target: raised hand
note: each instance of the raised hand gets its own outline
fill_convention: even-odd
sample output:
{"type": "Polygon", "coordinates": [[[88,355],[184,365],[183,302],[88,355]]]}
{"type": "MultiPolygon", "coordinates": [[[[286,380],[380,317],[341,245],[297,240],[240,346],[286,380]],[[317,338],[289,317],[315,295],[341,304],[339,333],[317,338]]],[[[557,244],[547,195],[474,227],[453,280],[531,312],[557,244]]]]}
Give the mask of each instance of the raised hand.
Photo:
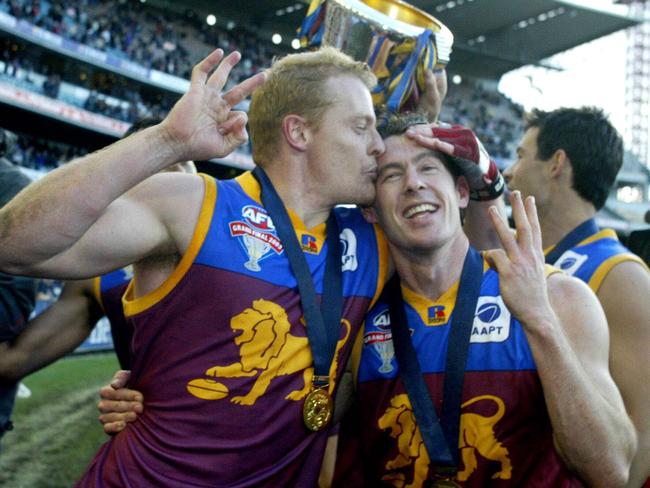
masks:
{"type": "Polygon", "coordinates": [[[424,147],[442,152],[451,157],[464,174],[468,181],[470,189],[470,199],[477,201],[494,200],[502,194],[505,186],[503,178],[498,169],[494,160],[492,160],[480,141],[471,130],[460,125],[434,124],[429,126],[423,125],[410,128],[406,135],[424,147]]]}
{"type": "Polygon", "coordinates": [[[424,70],[424,88],[417,106],[417,111],[426,114],[428,121],[433,123],[437,122],[442,106],[443,101],[447,93],[447,77],[445,69],[435,71],[429,70],[424,70]]]}
{"type": "Polygon", "coordinates": [[[241,59],[240,53],[234,52],[225,57],[222,49],[217,49],[196,65],[193,69],[189,91],[178,101],[162,124],[165,130],[166,140],[177,155],[177,161],[194,160],[205,160],[215,157],[223,157],[248,140],[248,135],[246,129],[247,117],[246,113],[231,109],[243,100],[265,81],[266,77],[265,73],[259,73],[243,81],[224,93],[222,92],[232,69],[241,59]]]}
{"type": "Polygon", "coordinates": [[[541,233],[534,198],[529,196],[523,203],[520,192],[516,191],[509,195],[516,229],[516,236],[504,221],[494,207],[490,207],[490,218],[501,242],[502,249],[486,251],[485,256],[488,262],[499,274],[501,296],[510,311],[528,330],[536,324],[543,323],[554,314],[548,296],[545,272],[545,262],[542,247],[541,233]]]}

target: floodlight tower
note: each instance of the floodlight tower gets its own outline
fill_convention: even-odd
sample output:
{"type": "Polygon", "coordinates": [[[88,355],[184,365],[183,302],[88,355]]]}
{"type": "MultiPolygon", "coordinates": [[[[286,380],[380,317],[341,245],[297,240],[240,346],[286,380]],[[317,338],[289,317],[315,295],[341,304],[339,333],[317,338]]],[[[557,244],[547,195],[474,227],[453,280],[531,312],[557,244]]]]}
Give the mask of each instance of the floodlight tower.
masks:
{"type": "Polygon", "coordinates": [[[637,18],[645,19],[645,22],[627,30],[626,90],[626,118],[627,122],[625,138],[626,145],[639,159],[644,164],[650,168],[650,1],[644,0],[623,0],[618,3],[629,4],[629,14],[637,18]]]}

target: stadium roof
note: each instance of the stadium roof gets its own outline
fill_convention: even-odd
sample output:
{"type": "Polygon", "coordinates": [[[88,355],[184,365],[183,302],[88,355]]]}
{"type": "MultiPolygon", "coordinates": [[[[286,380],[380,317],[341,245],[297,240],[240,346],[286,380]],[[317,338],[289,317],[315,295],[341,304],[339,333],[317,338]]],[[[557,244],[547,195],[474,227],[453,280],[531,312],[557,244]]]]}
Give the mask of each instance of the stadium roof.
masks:
{"type": "MultiPolygon", "coordinates": [[[[450,70],[456,73],[484,78],[498,79],[504,73],[527,64],[538,64],[547,57],[600,37],[637,24],[641,21],[622,14],[620,5],[605,9],[586,6],[576,0],[410,0],[410,3],[434,15],[447,25],[455,35],[455,41],[450,70]]],[[[191,9],[195,15],[215,14],[219,18],[234,19],[238,24],[252,27],[261,34],[279,32],[286,40],[294,37],[296,28],[304,18],[307,2],[298,0],[225,0],[191,0],[183,3],[183,7],[191,9]]],[[[178,3],[170,0],[151,0],[150,3],[172,9],[178,9],[178,3]]],[[[608,62],[604,58],[603,67],[608,62]]]]}

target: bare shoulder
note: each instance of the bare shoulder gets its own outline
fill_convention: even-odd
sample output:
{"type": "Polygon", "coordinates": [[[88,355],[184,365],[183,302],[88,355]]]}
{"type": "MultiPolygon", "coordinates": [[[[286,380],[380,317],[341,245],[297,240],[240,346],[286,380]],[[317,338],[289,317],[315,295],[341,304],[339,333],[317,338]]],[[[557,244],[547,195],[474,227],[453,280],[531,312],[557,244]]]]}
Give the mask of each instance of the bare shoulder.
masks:
{"type": "Polygon", "coordinates": [[[205,186],[203,177],[195,174],[170,172],[156,174],[140,183],[127,194],[127,198],[133,198],[139,203],[143,203],[146,209],[158,214],[159,218],[170,228],[179,224],[186,223],[197,218],[203,201],[205,186]]]}
{"type": "Polygon", "coordinates": [[[560,272],[549,275],[547,281],[549,296],[553,304],[572,306],[584,305],[588,306],[594,303],[598,304],[598,299],[594,293],[585,282],[572,276],[560,272]]]}
{"type": "Polygon", "coordinates": [[[636,261],[624,261],[615,265],[607,274],[603,280],[598,290],[597,294],[607,312],[613,311],[622,307],[648,311],[650,307],[650,273],[647,267],[641,263],[636,261]]]}
{"type": "Polygon", "coordinates": [[[577,278],[561,273],[550,275],[547,281],[549,296],[552,306],[565,332],[575,351],[583,358],[590,357],[595,360],[597,357],[606,361],[609,347],[609,336],[606,317],[602,307],[597,297],[587,284],[577,278]]]}

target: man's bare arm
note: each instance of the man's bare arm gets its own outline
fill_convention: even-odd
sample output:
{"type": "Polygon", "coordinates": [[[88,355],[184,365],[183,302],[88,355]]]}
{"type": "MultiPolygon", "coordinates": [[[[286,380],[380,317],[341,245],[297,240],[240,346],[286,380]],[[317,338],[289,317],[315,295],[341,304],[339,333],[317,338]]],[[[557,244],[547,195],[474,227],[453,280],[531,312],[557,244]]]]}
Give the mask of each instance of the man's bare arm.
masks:
{"type": "Polygon", "coordinates": [[[645,267],[638,262],[621,262],[609,272],[598,290],[597,295],[603,307],[608,320],[610,337],[610,367],[612,375],[621,392],[627,411],[635,426],[638,440],[638,448],[630,472],[629,487],[638,488],[650,477],[650,362],[647,357],[650,346],[650,275],[645,267]]]}
{"type": "Polygon", "coordinates": [[[0,344],[0,381],[17,381],[23,377],[53,362],[74,350],[88,336],[97,320],[104,314],[92,295],[92,279],[83,281],[66,283],[59,299],[46,310],[31,321],[16,339],[0,344]]]}
{"type": "Polygon", "coordinates": [[[139,183],[177,161],[200,160],[226,155],[247,139],[246,114],[230,110],[264,80],[263,74],[249,78],[222,95],[221,91],[233,66],[240,60],[240,54],[233,53],[224,58],[222,50],[216,50],[194,68],[190,89],[179,101],[161,124],[143,130],[104,149],[62,166],[26,188],[0,211],[0,269],[12,273],[76,278],[84,277],[131,263],[170,244],[175,245],[176,236],[164,235],[168,224],[156,206],[168,196],[164,186],[145,199],[142,192],[122,202],[118,199],[139,183]],[[90,261],[85,252],[94,252],[93,259],[100,255],[99,267],[91,270],[70,263],[90,261]],[[110,206],[124,207],[118,227],[110,227],[117,222],[110,206]],[[129,256],[114,256],[114,249],[130,248],[129,256]],[[101,246],[99,251],[83,243],[93,243],[101,246]]]}
{"type": "Polygon", "coordinates": [[[557,274],[544,281],[544,262],[539,225],[533,199],[529,197],[524,208],[519,191],[510,196],[517,233],[515,238],[505,222],[493,211],[491,215],[504,249],[489,251],[488,258],[499,272],[501,294],[511,313],[521,322],[526,334],[539,374],[558,452],[569,468],[575,471],[589,486],[604,487],[624,486],[628,478],[629,468],[636,449],[636,437],[619,392],[608,370],[608,334],[605,316],[596,297],[586,284],[572,277],[557,274]]]}

